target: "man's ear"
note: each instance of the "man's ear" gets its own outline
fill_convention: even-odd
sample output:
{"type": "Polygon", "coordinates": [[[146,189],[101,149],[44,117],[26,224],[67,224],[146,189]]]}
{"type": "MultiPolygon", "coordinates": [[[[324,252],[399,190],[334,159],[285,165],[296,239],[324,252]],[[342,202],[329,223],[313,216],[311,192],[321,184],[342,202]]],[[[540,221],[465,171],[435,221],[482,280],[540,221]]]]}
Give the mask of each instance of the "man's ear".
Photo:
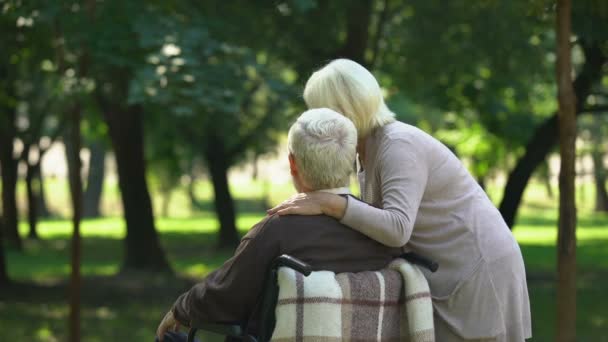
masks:
{"type": "Polygon", "coordinates": [[[288,160],[289,158],[290,169],[291,175],[297,175],[298,172],[296,163],[295,158],[292,153],[289,153],[288,160]]]}

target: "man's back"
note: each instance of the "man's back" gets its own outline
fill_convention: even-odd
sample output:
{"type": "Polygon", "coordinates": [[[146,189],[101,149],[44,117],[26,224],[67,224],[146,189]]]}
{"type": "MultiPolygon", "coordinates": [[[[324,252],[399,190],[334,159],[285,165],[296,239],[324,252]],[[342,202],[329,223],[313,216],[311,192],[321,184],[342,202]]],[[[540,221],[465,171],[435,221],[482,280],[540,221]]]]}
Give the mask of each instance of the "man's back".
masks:
{"type": "Polygon", "coordinates": [[[329,270],[337,273],[344,272],[355,272],[380,269],[385,266],[395,257],[401,253],[401,248],[389,248],[342,224],[335,219],[324,215],[310,216],[290,215],[288,216],[273,216],[268,219],[263,229],[268,236],[276,235],[279,245],[279,254],[288,254],[308,263],[316,270],[329,270]]]}
{"type": "Polygon", "coordinates": [[[400,253],[400,249],[386,247],[343,225],[333,218],[321,216],[277,216],[267,217],[250,230],[242,240],[233,257],[226,262],[221,268],[213,272],[189,291],[180,296],[174,305],[173,310],[176,319],[186,325],[190,321],[244,323],[250,320],[255,328],[257,321],[255,314],[256,304],[262,293],[266,272],[275,258],[282,254],[288,254],[307,262],[316,270],[328,270],[336,272],[354,272],[379,269],[385,266],[400,253]]]}

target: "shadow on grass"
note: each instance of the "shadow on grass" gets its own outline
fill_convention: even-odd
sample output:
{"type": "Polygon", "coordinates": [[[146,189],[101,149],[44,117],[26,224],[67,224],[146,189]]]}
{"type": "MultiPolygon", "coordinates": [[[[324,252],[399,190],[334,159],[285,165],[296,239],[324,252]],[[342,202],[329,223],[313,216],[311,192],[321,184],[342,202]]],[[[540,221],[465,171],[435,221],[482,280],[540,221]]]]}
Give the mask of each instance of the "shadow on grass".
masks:
{"type": "MultiPolygon", "coordinates": [[[[577,284],[577,341],[608,341],[608,311],[604,305],[608,300],[608,292],[604,289],[608,288],[608,272],[597,272],[599,273],[587,274],[579,277],[577,284]]],[[[533,341],[553,341],[555,336],[556,300],[557,296],[555,276],[541,280],[532,280],[528,282],[529,296],[530,294],[533,328],[533,341]]]]}
{"type": "MultiPolygon", "coordinates": [[[[8,267],[10,277],[19,281],[54,281],[68,276],[70,271],[69,266],[69,239],[62,237],[27,242],[25,253],[10,251],[7,256],[9,263],[8,267]]],[[[208,232],[166,232],[161,235],[161,243],[174,269],[178,274],[185,269],[201,270],[199,277],[218,267],[232,254],[232,250],[221,250],[216,247],[216,233],[208,232]]],[[[124,253],[124,245],[122,239],[101,237],[83,237],[82,242],[82,272],[84,276],[99,275],[112,275],[119,272],[124,253]]],[[[190,271],[186,273],[191,276],[198,276],[190,271]]]]}
{"type": "MultiPolygon", "coordinates": [[[[608,273],[608,242],[605,240],[586,240],[577,242],[577,262],[578,272],[582,274],[589,273],[604,272],[608,273]]],[[[548,273],[555,274],[557,262],[557,258],[555,246],[551,245],[542,245],[526,244],[521,246],[528,274],[548,273]]]]}
{"type": "MultiPolygon", "coordinates": [[[[553,227],[557,228],[558,221],[557,216],[553,216],[541,215],[536,216],[530,215],[525,215],[517,218],[515,228],[516,230],[518,225],[525,226],[553,227]]],[[[608,214],[595,214],[582,217],[578,216],[577,221],[577,227],[579,228],[600,227],[605,226],[608,231],[608,214]]]]}
{"type": "MultiPolygon", "coordinates": [[[[158,323],[177,297],[191,286],[206,273],[218,267],[232,252],[215,249],[215,233],[179,233],[163,233],[160,239],[174,270],[180,273],[179,277],[138,273],[117,273],[123,254],[123,243],[121,239],[97,237],[84,237],[83,242],[82,270],[84,275],[82,293],[82,340],[87,341],[152,341],[158,323]],[[181,270],[193,269],[185,275],[181,270]]],[[[65,236],[41,241],[28,241],[25,253],[12,252],[8,255],[10,277],[16,280],[11,287],[0,290],[0,341],[68,341],[67,330],[69,288],[68,279],[69,240],[65,236]]],[[[205,341],[224,341],[221,337],[203,333],[200,338],[205,341]]]]}
{"type": "MultiPolygon", "coordinates": [[[[235,207],[236,211],[240,214],[248,214],[264,212],[269,209],[269,205],[268,200],[263,198],[234,198],[235,207]]],[[[196,212],[215,212],[215,203],[211,200],[199,200],[193,208],[196,212]]]]}
{"type": "MultiPolygon", "coordinates": [[[[191,281],[182,279],[157,279],[138,275],[128,276],[96,277],[86,277],[83,283],[81,309],[82,341],[153,341],[156,328],[163,316],[171,307],[178,295],[191,286],[191,281]],[[132,283],[137,286],[128,286],[132,283]]],[[[7,289],[2,289],[0,297],[0,321],[2,325],[0,332],[0,341],[68,341],[67,324],[69,312],[68,303],[68,289],[65,283],[46,286],[18,283],[7,289]]],[[[210,335],[201,335],[204,341],[223,341],[222,337],[210,335]]]]}

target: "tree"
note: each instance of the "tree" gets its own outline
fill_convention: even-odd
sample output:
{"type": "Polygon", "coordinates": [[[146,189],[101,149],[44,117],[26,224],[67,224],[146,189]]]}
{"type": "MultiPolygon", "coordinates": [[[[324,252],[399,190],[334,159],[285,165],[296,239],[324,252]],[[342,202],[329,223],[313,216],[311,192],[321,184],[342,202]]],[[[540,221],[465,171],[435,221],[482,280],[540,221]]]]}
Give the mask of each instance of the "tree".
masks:
{"type": "MultiPolygon", "coordinates": [[[[29,227],[28,238],[33,239],[38,239],[37,228],[37,222],[40,211],[39,205],[41,201],[43,184],[41,182],[41,165],[43,157],[59,134],[63,128],[64,121],[56,121],[54,116],[50,115],[51,110],[50,106],[42,108],[36,108],[31,101],[24,103],[28,111],[20,115],[21,121],[27,123],[27,127],[23,127],[19,132],[18,136],[24,146],[20,156],[20,160],[26,167],[26,173],[25,178],[28,209],[27,215],[29,227]]],[[[21,97],[31,99],[36,98],[37,95],[27,93],[21,97]]],[[[32,87],[42,93],[42,87],[32,87]]],[[[46,101],[50,101],[57,100],[51,98],[46,101]]]]}
{"type": "Polygon", "coordinates": [[[71,130],[70,134],[71,142],[69,151],[66,151],[70,156],[73,162],[69,168],[70,188],[73,212],[72,222],[73,230],[71,244],[71,265],[70,288],[69,336],[71,342],[76,342],[80,341],[80,306],[81,284],[80,263],[81,265],[81,247],[80,224],[82,209],[82,187],[81,170],[80,149],[81,151],[80,128],[81,120],[80,116],[81,107],[77,102],[72,110],[70,117],[71,130]]]}
{"type": "MultiPolygon", "coordinates": [[[[91,107],[88,112],[82,119],[83,124],[82,139],[89,149],[88,173],[82,179],[84,188],[83,201],[83,209],[82,216],[86,218],[100,217],[100,204],[105,174],[106,143],[107,127],[98,117],[98,113],[90,111],[91,107]]],[[[68,132],[64,137],[64,143],[66,146],[66,151],[71,151],[71,139],[68,132]]],[[[69,167],[73,167],[73,159],[69,153],[66,153],[66,159],[69,167]]]]}
{"type": "Polygon", "coordinates": [[[18,218],[16,198],[17,170],[17,160],[13,154],[13,143],[15,136],[15,132],[14,121],[15,117],[13,108],[9,105],[2,108],[3,112],[0,118],[0,162],[2,174],[2,193],[3,213],[5,220],[3,227],[8,244],[18,250],[22,250],[22,242],[18,230],[18,218]]]}
{"type": "Polygon", "coordinates": [[[109,128],[110,135],[117,162],[120,189],[127,229],[125,244],[126,257],[123,264],[123,269],[137,269],[158,272],[170,271],[170,267],[161,248],[155,226],[151,202],[146,179],[146,165],[144,160],[143,111],[142,106],[131,106],[123,107],[121,103],[110,101],[99,94],[98,98],[109,128]]]}
{"type": "Polygon", "coordinates": [[[92,218],[100,216],[100,206],[101,196],[103,189],[103,184],[105,176],[105,168],[106,150],[103,142],[98,140],[89,144],[90,157],[89,160],[89,166],[86,185],[86,189],[84,194],[83,213],[83,217],[92,218]]]}
{"type": "Polygon", "coordinates": [[[153,271],[169,271],[170,268],[160,244],[154,223],[150,197],[147,187],[143,140],[143,114],[141,106],[127,103],[129,85],[135,70],[143,61],[144,52],[138,49],[132,19],[154,3],[133,1],[127,2],[110,1],[102,3],[87,2],[86,6],[74,5],[67,3],[38,3],[37,9],[40,14],[38,22],[54,35],[52,39],[58,43],[53,46],[53,51],[56,56],[54,66],[61,76],[70,70],[72,83],[87,94],[79,99],[84,114],[96,110],[100,111],[108,127],[109,136],[116,156],[120,189],[127,229],[125,241],[125,258],[122,269],[137,269],[153,271]],[[81,14],[89,5],[95,8],[92,16],[81,14]]]}
{"type": "Polygon", "coordinates": [[[0,162],[2,174],[2,204],[4,220],[4,236],[9,246],[22,250],[22,242],[18,230],[18,215],[16,199],[17,169],[17,159],[14,154],[14,141],[17,133],[15,120],[16,116],[17,96],[15,86],[17,79],[17,65],[22,57],[20,45],[17,39],[21,29],[16,26],[16,18],[11,11],[0,16],[0,25],[3,33],[0,37],[4,51],[0,60],[0,162]]]}
{"type": "MultiPolygon", "coordinates": [[[[285,108],[302,106],[294,103],[297,97],[289,85],[299,81],[328,59],[342,57],[354,59],[367,66],[371,65],[375,55],[367,57],[367,50],[376,46],[374,38],[379,38],[383,20],[378,22],[375,31],[370,29],[373,15],[377,11],[372,0],[356,2],[340,1],[304,1],[284,3],[277,7],[274,3],[229,2],[215,1],[192,4],[194,8],[178,8],[179,16],[166,25],[175,25],[160,31],[174,33],[159,47],[157,38],[151,38],[145,47],[154,46],[158,49],[176,50],[174,57],[157,52],[148,57],[155,65],[142,72],[142,78],[149,80],[137,90],[146,97],[142,102],[153,103],[155,108],[163,108],[176,114],[171,118],[174,127],[184,126],[178,131],[189,141],[181,145],[198,147],[200,157],[207,167],[215,192],[215,208],[220,224],[220,246],[233,246],[237,240],[234,205],[230,191],[227,176],[228,169],[240,161],[248,153],[261,154],[276,142],[277,132],[285,129],[288,118],[285,108]],[[207,94],[205,99],[200,99],[200,94],[207,94]],[[181,24],[190,29],[179,28],[181,24]],[[319,41],[320,36],[327,38],[319,41]]],[[[188,167],[181,169],[189,174],[188,167]]],[[[163,36],[149,33],[153,37],[163,36]]]]}
{"type": "Polygon", "coordinates": [[[601,118],[593,117],[593,121],[590,128],[591,132],[591,155],[593,164],[593,168],[595,189],[595,212],[608,212],[608,194],[606,189],[607,173],[604,163],[604,159],[606,155],[606,145],[603,137],[606,124],[606,120],[601,120],[601,118]]]}
{"type": "Polygon", "coordinates": [[[576,114],[576,100],[571,78],[572,67],[571,56],[571,0],[559,0],[557,4],[556,26],[557,50],[556,76],[557,80],[559,109],[559,135],[561,164],[559,178],[559,224],[557,248],[558,270],[557,303],[557,341],[576,341],[576,232],[575,179],[576,172],[575,167],[576,114]]]}
{"type": "Polygon", "coordinates": [[[134,14],[146,9],[146,3],[135,1],[131,2],[110,2],[97,7],[95,21],[87,39],[91,50],[92,69],[91,73],[96,83],[95,98],[105,120],[117,163],[119,184],[127,228],[125,243],[126,254],[123,269],[133,268],[154,271],[170,271],[170,267],[160,244],[155,226],[151,202],[146,177],[146,168],[144,148],[144,110],[143,106],[129,102],[129,88],[138,67],[144,63],[145,52],[137,44],[138,36],[135,30],[134,14]],[[115,39],[126,34],[130,39],[115,39]],[[115,31],[107,31],[108,27],[116,27],[115,31]]]}
{"type": "MultiPolygon", "coordinates": [[[[509,227],[513,227],[517,210],[529,179],[536,168],[543,162],[558,140],[557,114],[555,114],[536,127],[534,133],[526,145],[525,152],[517,161],[515,166],[509,173],[504,190],[504,196],[500,204],[499,209],[509,227]]],[[[601,77],[606,58],[597,42],[589,43],[580,41],[585,58],[585,62],[573,83],[576,103],[576,114],[580,115],[586,112],[585,102],[593,87],[601,77]]]]}
{"type": "Polygon", "coordinates": [[[4,234],[3,219],[0,215],[0,288],[7,286],[9,282],[6,259],[5,255],[4,238],[4,234]]]}
{"type": "Polygon", "coordinates": [[[215,40],[208,32],[203,19],[182,21],[166,18],[162,25],[157,25],[158,31],[141,31],[143,49],[154,49],[147,58],[149,65],[141,70],[138,77],[139,83],[134,81],[130,101],[144,105],[148,112],[155,112],[157,120],[169,121],[173,124],[156,127],[156,134],[168,138],[161,142],[157,142],[153,152],[164,157],[165,170],[170,179],[180,172],[169,168],[179,167],[182,174],[187,174],[192,163],[179,156],[191,159],[195,156],[201,158],[208,169],[215,195],[215,209],[220,225],[218,244],[222,247],[234,247],[239,239],[236,227],[236,214],[227,176],[229,168],[243,159],[248,151],[265,151],[276,142],[290,117],[287,103],[294,94],[287,80],[277,75],[277,71],[268,65],[257,61],[254,52],[247,48],[215,40]],[[174,32],[171,36],[160,41],[161,32],[174,32]]]}

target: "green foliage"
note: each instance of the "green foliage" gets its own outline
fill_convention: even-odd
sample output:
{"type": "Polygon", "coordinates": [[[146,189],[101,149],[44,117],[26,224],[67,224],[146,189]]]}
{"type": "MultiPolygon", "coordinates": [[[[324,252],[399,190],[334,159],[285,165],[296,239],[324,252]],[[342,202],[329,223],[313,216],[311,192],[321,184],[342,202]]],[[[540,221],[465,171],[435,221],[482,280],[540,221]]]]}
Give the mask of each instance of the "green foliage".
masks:
{"type": "Polygon", "coordinates": [[[294,114],[290,104],[296,96],[287,70],[282,65],[268,65],[263,56],[248,48],[227,43],[212,37],[207,27],[205,18],[193,17],[156,18],[150,17],[143,18],[136,23],[141,49],[149,51],[144,64],[138,70],[136,79],[131,84],[129,102],[145,104],[149,121],[171,123],[153,126],[150,137],[154,142],[149,150],[153,162],[158,161],[165,176],[174,180],[182,174],[188,174],[193,164],[210,147],[220,141],[230,164],[240,162],[248,153],[263,154],[274,146],[294,114]]]}
{"type": "MultiPolygon", "coordinates": [[[[528,3],[524,1],[441,2],[435,1],[407,1],[395,6],[395,13],[387,26],[384,50],[377,66],[394,94],[404,93],[413,102],[446,114],[428,117],[428,111],[420,115],[413,123],[435,120],[433,127],[445,130],[439,136],[451,136],[445,140],[455,148],[459,156],[481,161],[482,167],[475,167],[474,173],[481,175],[500,165],[507,153],[514,152],[528,140],[536,123],[551,113],[552,108],[538,107],[537,103],[554,99],[551,90],[553,74],[547,54],[553,47],[550,21],[530,14],[527,10],[528,3]]],[[[402,108],[394,108],[398,113],[402,108]]]]}

